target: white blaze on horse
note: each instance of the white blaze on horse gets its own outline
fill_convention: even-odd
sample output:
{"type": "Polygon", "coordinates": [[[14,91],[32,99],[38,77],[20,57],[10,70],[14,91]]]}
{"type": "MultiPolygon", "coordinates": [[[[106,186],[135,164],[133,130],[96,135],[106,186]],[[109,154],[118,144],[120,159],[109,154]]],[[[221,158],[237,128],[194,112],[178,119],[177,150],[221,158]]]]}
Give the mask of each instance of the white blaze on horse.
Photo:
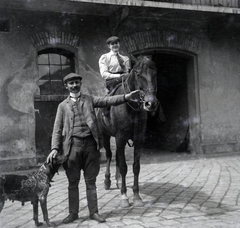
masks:
{"type": "Polygon", "coordinates": [[[101,109],[98,110],[97,115],[99,126],[103,139],[103,145],[106,151],[107,164],[105,176],[105,189],[109,189],[111,184],[110,175],[110,165],[112,157],[112,152],[110,148],[110,139],[112,135],[116,140],[116,173],[117,187],[121,176],[121,191],[122,197],[120,203],[121,207],[128,207],[130,206],[127,194],[126,182],[127,166],[125,156],[125,147],[128,140],[132,140],[134,147],[134,159],[133,166],[134,182],[132,187],[134,195],[133,202],[134,206],[144,206],[139,192],[140,155],[144,142],[147,119],[147,112],[155,112],[158,106],[158,101],[156,97],[157,87],[157,72],[154,62],[145,56],[141,56],[136,59],[133,67],[126,80],[115,89],[113,95],[125,94],[135,90],[140,90],[140,97],[136,98],[136,100],[116,106],[112,106],[110,109],[109,118],[105,117],[101,109]]]}

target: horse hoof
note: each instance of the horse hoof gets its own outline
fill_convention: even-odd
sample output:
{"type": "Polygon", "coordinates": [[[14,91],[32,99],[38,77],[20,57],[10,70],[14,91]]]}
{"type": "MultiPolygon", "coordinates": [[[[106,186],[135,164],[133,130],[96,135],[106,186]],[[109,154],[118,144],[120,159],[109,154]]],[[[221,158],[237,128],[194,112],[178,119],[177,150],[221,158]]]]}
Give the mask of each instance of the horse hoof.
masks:
{"type": "Polygon", "coordinates": [[[137,200],[134,200],[133,204],[135,208],[136,207],[143,207],[144,205],[144,204],[141,199],[137,200]]]}
{"type": "Polygon", "coordinates": [[[106,178],[104,182],[105,190],[109,190],[111,185],[111,180],[106,180],[106,178]]]}
{"type": "Polygon", "coordinates": [[[139,194],[135,194],[133,200],[133,205],[136,207],[143,207],[144,205],[143,201],[142,200],[142,199],[139,194]]]}
{"type": "Polygon", "coordinates": [[[130,207],[130,205],[128,199],[121,199],[120,204],[121,208],[125,208],[130,207]]]}

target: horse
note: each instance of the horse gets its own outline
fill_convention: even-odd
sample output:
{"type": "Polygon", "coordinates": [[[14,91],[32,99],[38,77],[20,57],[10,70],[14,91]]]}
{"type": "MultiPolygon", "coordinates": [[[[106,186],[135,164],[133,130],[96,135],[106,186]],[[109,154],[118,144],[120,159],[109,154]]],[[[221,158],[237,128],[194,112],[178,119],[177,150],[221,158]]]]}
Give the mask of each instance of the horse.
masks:
{"type": "Polygon", "coordinates": [[[129,140],[133,140],[134,154],[133,170],[134,176],[134,181],[132,189],[134,194],[133,201],[133,206],[144,206],[143,202],[139,194],[139,184],[140,162],[140,156],[144,141],[147,119],[147,112],[155,112],[159,103],[156,97],[157,87],[157,77],[156,79],[157,71],[154,62],[145,56],[139,56],[138,58],[134,58],[134,64],[129,74],[126,79],[121,82],[113,92],[113,95],[125,94],[135,90],[139,90],[139,97],[133,101],[116,106],[112,106],[109,111],[109,117],[106,116],[101,108],[97,110],[97,116],[99,127],[103,141],[103,146],[106,151],[106,157],[107,161],[104,184],[106,190],[110,188],[111,184],[110,175],[110,166],[112,158],[112,152],[110,148],[110,138],[115,136],[116,146],[116,174],[117,188],[120,176],[121,178],[121,196],[120,207],[130,207],[128,196],[127,198],[126,178],[127,172],[127,166],[125,156],[125,147],[129,140]]]}

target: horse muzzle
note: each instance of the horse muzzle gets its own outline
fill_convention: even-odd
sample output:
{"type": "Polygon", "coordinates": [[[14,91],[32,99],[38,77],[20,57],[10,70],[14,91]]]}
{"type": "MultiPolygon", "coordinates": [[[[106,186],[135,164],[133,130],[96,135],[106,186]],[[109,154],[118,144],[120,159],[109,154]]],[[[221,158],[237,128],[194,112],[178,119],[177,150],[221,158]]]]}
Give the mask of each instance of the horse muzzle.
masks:
{"type": "Polygon", "coordinates": [[[143,109],[149,112],[153,112],[156,111],[159,103],[157,99],[155,99],[151,101],[144,101],[143,104],[143,109]]]}

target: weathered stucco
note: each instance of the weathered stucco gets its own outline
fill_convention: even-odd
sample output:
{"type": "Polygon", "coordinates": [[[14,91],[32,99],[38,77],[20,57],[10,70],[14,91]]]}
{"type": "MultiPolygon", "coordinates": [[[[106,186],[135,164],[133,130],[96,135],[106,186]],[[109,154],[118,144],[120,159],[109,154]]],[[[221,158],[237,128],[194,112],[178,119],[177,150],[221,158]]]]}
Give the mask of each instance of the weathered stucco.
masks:
{"type": "MultiPolygon", "coordinates": [[[[13,11],[11,18],[11,32],[0,32],[0,100],[1,104],[0,113],[0,163],[1,169],[13,169],[36,165],[35,124],[34,95],[39,95],[38,81],[37,52],[47,47],[59,47],[73,49],[70,45],[57,43],[34,44],[30,38],[45,32],[50,33],[56,31],[75,34],[79,39],[79,43],[74,48],[76,56],[76,71],[82,75],[84,92],[103,96],[106,92],[104,82],[99,73],[98,60],[101,55],[108,51],[105,40],[118,27],[118,35],[122,38],[122,53],[130,52],[136,54],[159,52],[183,56],[187,62],[188,99],[190,132],[190,145],[193,153],[233,152],[239,150],[240,140],[240,107],[239,103],[240,93],[240,80],[239,76],[240,68],[238,61],[240,53],[239,48],[239,32],[232,37],[224,33],[218,40],[210,40],[207,20],[209,16],[201,13],[195,14],[190,11],[157,11],[150,13],[149,9],[139,10],[140,8],[133,12],[131,8],[129,17],[119,24],[114,24],[111,16],[107,17],[61,13],[47,12],[13,11]]],[[[3,18],[9,18],[8,14],[1,12],[3,18]]],[[[187,120],[180,119],[182,125],[187,120]]],[[[183,137],[184,132],[180,134],[179,139],[183,137]]]]}
{"type": "Polygon", "coordinates": [[[239,130],[240,112],[239,100],[240,96],[239,89],[240,80],[239,76],[240,68],[238,61],[239,57],[239,42],[234,40],[230,42],[227,39],[222,41],[214,42],[205,42],[203,46],[204,46],[199,57],[199,66],[204,66],[199,69],[200,90],[202,129],[202,143],[207,149],[209,144],[212,149],[206,150],[209,152],[214,152],[235,151],[239,150],[239,130]],[[215,143],[215,148],[213,149],[215,143]]]}
{"type": "Polygon", "coordinates": [[[1,45],[1,69],[5,69],[1,73],[0,81],[1,87],[0,100],[1,98],[0,121],[0,137],[1,141],[0,146],[0,156],[2,159],[0,164],[2,169],[12,169],[11,164],[17,169],[23,161],[20,160],[26,160],[24,164],[29,164],[33,165],[35,162],[35,121],[33,103],[33,94],[37,87],[36,84],[37,76],[36,65],[31,50],[31,46],[26,43],[27,35],[16,30],[11,34],[3,34],[0,41],[1,45]],[[5,160],[11,159],[10,167],[8,162],[5,164],[5,160]]]}

